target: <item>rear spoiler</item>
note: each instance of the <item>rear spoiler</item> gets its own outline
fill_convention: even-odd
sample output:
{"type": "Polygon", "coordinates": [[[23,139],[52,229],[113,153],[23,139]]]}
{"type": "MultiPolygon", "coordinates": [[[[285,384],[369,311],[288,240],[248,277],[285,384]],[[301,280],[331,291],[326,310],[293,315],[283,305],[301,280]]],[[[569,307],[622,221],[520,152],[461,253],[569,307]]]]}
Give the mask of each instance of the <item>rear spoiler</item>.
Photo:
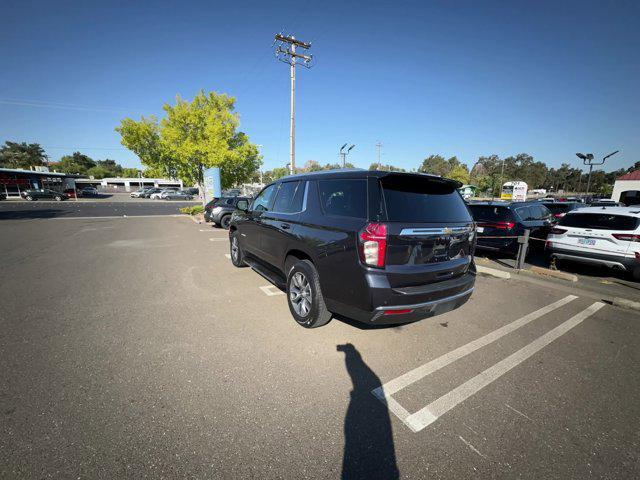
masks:
{"type": "Polygon", "coordinates": [[[437,175],[428,174],[424,173],[406,172],[381,172],[385,174],[379,176],[378,178],[399,177],[413,177],[417,179],[421,179],[425,181],[429,181],[449,185],[456,189],[461,188],[464,184],[462,182],[452,179],[447,178],[437,175]]]}

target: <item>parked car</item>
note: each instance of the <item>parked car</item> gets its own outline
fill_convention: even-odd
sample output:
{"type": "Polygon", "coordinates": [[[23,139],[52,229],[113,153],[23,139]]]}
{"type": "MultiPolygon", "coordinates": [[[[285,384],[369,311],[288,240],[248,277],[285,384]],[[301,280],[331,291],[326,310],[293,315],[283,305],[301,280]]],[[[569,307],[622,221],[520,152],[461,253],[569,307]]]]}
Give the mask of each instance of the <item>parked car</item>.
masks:
{"type": "Polygon", "coordinates": [[[194,197],[187,192],[183,191],[172,191],[164,194],[161,194],[163,199],[168,200],[192,200],[193,198],[194,197]]]}
{"type": "Polygon", "coordinates": [[[236,210],[236,206],[239,200],[251,201],[249,197],[239,197],[221,197],[212,203],[211,209],[205,208],[205,221],[215,223],[216,226],[228,229],[230,224],[232,214],[236,210]]]}
{"type": "MultiPolygon", "coordinates": [[[[477,248],[486,250],[515,255],[518,250],[518,244],[517,237],[524,234],[525,229],[530,230],[530,237],[546,239],[553,224],[553,216],[547,207],[541,202],[536,201],[520,202],[480,202],[467,205],[477,225],[476,229],[477,235],[477,248]]],[[[545,247],[543,242],[531,241],[530,246],[541,250],[545,247]]]]}
{"type": "Polygon", "coordinates": [[[199,195],[199,188],[197,187],[190,187],[183,190],[184,191],[193,196],[195,196],[199,195]]]}
{"type": "Polygon", "coordinates": [[[30,189],[21,191],[21,196],[28,201],[32,201],[40,199],[52,199],[57,201],[61,201],[69,199],[69,196],[65,193],[49,189],[30,189]]]}
{"type": "Polygon", "coordinates": [[[640,207],[588,207],[578,210],[568,212],[551,231],[546,243],[546,248],[552,258],[608,267],[629,272],[633,275],[635,279],[640,280],[640,207]]]}
{"type": "Polygon", "coordinates": [[[143,195],[148,192],[148,191],[154,189],[151,187],[147,187],[149,188],[142,188],[130,193],[130,197],[135,198],[144,198],[143,195]]]}
{"type": "Polygon", "coordinates": [[[174,188],[165,188],[158,191],[160,192],[155,192],[150,195],[150,199],[156,200],[157,199],[164,199],[167,194],[177,192],[178,190],[174,188]]]}
{"type": "Polygon", "coordinates": [[[77,191],[74,189],[68,188],[70,189],[67,189],[63,190],[63,193],[67,195],[70,198],[74,198],[79,197],[83,194],[82,193],[81,191],[77,191]]]}
{"type": "Polygon", "coordinates": [[[163,189],[158,188],[154,187],[153,187],[146,189],[144,192],[139,194],[139,198],[150,198],[153,194],[162,192],[163,189]]]}
{"type": "Polygon", "coordinates": [[[608,207],[623,206],[623,205],[613,200],[607,199],[602,199],[598,200],[594,200],[587,205],[590,207],[608,207]]]}
{"type": "Polygon", "coordinates": [[[223,192],[222,191],[222,196],[225,197],[233,197],[240,196],[242,192],[241,191],[240,189],[234,189],[229,189],[223,192]]]}
{"type": "Polygon", "coordinates": [[[214,208],[215,204],[219,199],[220,198],[214,197],[213,199],[206,203],[205,207],[204,208],[204,214],[205,222],[211,222],[211,212],[214,208]]]}
{"type": "Polygon", "coordinates": [[[81,190],[82,196],[97,196],[100,194],[99,193],[96,187],[90,186],[86,186],[81,190]]]}
{"type": "Polygon", "coordinates": [[[566,202],[548,203],[544,202],[545,207],[551,212],[554,218],[559,219],[563,217],[567,212],[580,208],[582,208],[586,205],[576,202],[566,202]]]}
{"type": "Polygon", "coordinates": [[[246,200],[239,200],[230,225],[230,259],[236,267],[248,265],[286,291],[290,313],[301,326],[312,328],[327,324],[333,313],[372,324],[403,323],[450,311],[465,303],[473,293],[476,271],[473,255],[475,234],[472,217],[459,193],[460,182],[426,174],[357,170],[339,170],[304,174],[286,177],[266,186],[249,206],[246,200]]]}
{"type": "Polygon", "coordinates": [[[7,199],[7,195],[4,193],[0,193],[0,201],[5,200],[7,199]]]}

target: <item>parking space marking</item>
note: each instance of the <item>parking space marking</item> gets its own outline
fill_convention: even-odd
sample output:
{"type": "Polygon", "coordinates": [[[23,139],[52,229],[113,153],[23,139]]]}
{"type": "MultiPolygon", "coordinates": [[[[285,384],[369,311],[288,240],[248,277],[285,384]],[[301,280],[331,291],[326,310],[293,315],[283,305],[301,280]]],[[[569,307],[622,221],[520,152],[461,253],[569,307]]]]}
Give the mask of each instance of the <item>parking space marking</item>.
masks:
{"type": "Polygon", "coordinates": [[[263,286],[259,287],[263,292],[264,293],[268,296],[284,295],[285,293],[280,290],[276,286],[272,285],[266,285],[268,286],[263,286]]]}
{"type": "Polygon", "coordinates": [[[229,240],[225,237],[219,237],[217,238],[213,237],[208,239],[213,242],[220,241],[225,241],[229,240]]]}
{"type": "Polygon", "coordinates": [[[568,332],[603,307],[605,303],[597,302],[587,308],[514,353],[432,402],[427,406],[406,418],[406,423],[415,432],[419,431],[434,422],[440,417],[479,391],[493,382],[512,369],[526,360],[552,342],[568,332]]]}
{"type": "Polygon", "coordinates": [[[392,395],[421,379],[491,343],[535,320],[557,309],[578,298],[573,295],[569,295],[557,301],[522,317],[479,338],[439,357],[396,378],[373,390],[372,394],[387,406],[389,410],[411,429],[414,428],[407,422],[411,414],[394,399],[392,395]]]}
{"type": "Polygon", "coordinates": [[[228,259],[231,259],[231,255],[227,253],[223,255],[228,259]]]}
{"type": "Polygon", "coordinates": [[[564,298],[520,318],[481,337],[406,373],[399,377],[386,383],[372,392],[379,397],[383,389],[385,395],[392,395],[400,390],[434,372],[458,360],[491,343],[562,306],[578,298],[577,296],[569,295],[564,298]]]}

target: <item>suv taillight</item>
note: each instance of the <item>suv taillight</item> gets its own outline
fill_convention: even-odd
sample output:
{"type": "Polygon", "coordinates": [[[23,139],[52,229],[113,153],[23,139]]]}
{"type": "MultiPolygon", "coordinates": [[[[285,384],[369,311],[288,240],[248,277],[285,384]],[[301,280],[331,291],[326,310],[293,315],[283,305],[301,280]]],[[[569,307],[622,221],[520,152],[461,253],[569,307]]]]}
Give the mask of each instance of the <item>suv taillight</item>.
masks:
{"type": "Polygon", "coordinates": [[[612,234],[612,236],[619,240],[625,241],[636,242],[640,242],[640,235],[638,234],[612,234]]]}
{"type": "Polygon", "coordinates": [[[497,222],[490,222],[478,223],[478,226],[498,229],[509,230],[513,229],[515,226],[515,222],[499,221],[497,222]]]}
{"type": "Polygon", "coordinates": [[[366,225],[359,235],[359,252],[361,260],[367,265],[377,267],[385,267],[387,240],[387,225],[378,223],[371,223],[366,225]]]}

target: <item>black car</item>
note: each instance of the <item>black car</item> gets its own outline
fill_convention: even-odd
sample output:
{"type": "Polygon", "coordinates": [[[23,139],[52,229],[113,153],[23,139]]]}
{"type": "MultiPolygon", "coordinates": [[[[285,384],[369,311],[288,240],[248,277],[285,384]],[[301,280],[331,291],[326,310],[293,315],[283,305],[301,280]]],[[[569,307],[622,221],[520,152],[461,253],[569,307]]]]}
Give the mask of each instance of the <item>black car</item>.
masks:
{"type": "Polygon", "coordinates": [[[248,202],[251,201],[249,197],[237,197],[221,197],[213,200],[206,205],[204,215],[206,222],[213,222],[216,226],[228,229],[230,224],[232,214],[236,209],[237,204],[239,200],[244,200],[248,202]]]}
{"type": "Polygon", "coordinates": [[[199,195],[199,188],[197,187],[190,187],[182,190],[190,195],[195,196],[199,195]]]}
{"type": "Polygon", "coordinates": [[[90,186],[86,186],[88,187],[84,187],[81,191],[82,196],[98,196],[99,194],[97,188],[90,186]]]}
{"type": "Polygon", "coordinates": [[[286,291],[291,314],[300,325],[311,328],[326,324],[334,314],[373,324],[403,323],[450,311],[465,303],[473,292],[476,273],[474,258],[474,222],[458,190],[460,182],[430,175],[379,171],[339,170],[290,176],[266,186],[251,204],[242,200],[232,218],[230,228],[231,260],[236,267],[248,265],[286,291]]]}
{"type": "Polygon", "coordinates": [[[582,203],[574,202],[556,202],[552,203],[542,202],[545,207],[550,211],[554,218],[559,219],[563,217],[570,211],[580,208],[584,208],[586,206],[582,203]]]}
{"type": "MultiPolygon", "coordinates": [[[[553,216],[547,207],[541,202],[536,201],[524,202],[479,202],[467,205],[470,210],[477,225],[477,248],[515,255],[518,250],[518,244],[517,237],[524,234],[525,229],[530,230],[530,237],[545,239],[554,223],[553,216]]],[[[530,241],[531,246],[540,249],[544,248],[544,241],[530,241]]]]}
{"type": "Polygon", "coordinates": [[[28,201],[32,201],[40,199],[52,199],[57,201],[61,201],[66,200],[70,198],[67,194],[57,191],[49,189],[30,189],[28,190],[24,190],[21,192],[21,196],[28,201]]]}

